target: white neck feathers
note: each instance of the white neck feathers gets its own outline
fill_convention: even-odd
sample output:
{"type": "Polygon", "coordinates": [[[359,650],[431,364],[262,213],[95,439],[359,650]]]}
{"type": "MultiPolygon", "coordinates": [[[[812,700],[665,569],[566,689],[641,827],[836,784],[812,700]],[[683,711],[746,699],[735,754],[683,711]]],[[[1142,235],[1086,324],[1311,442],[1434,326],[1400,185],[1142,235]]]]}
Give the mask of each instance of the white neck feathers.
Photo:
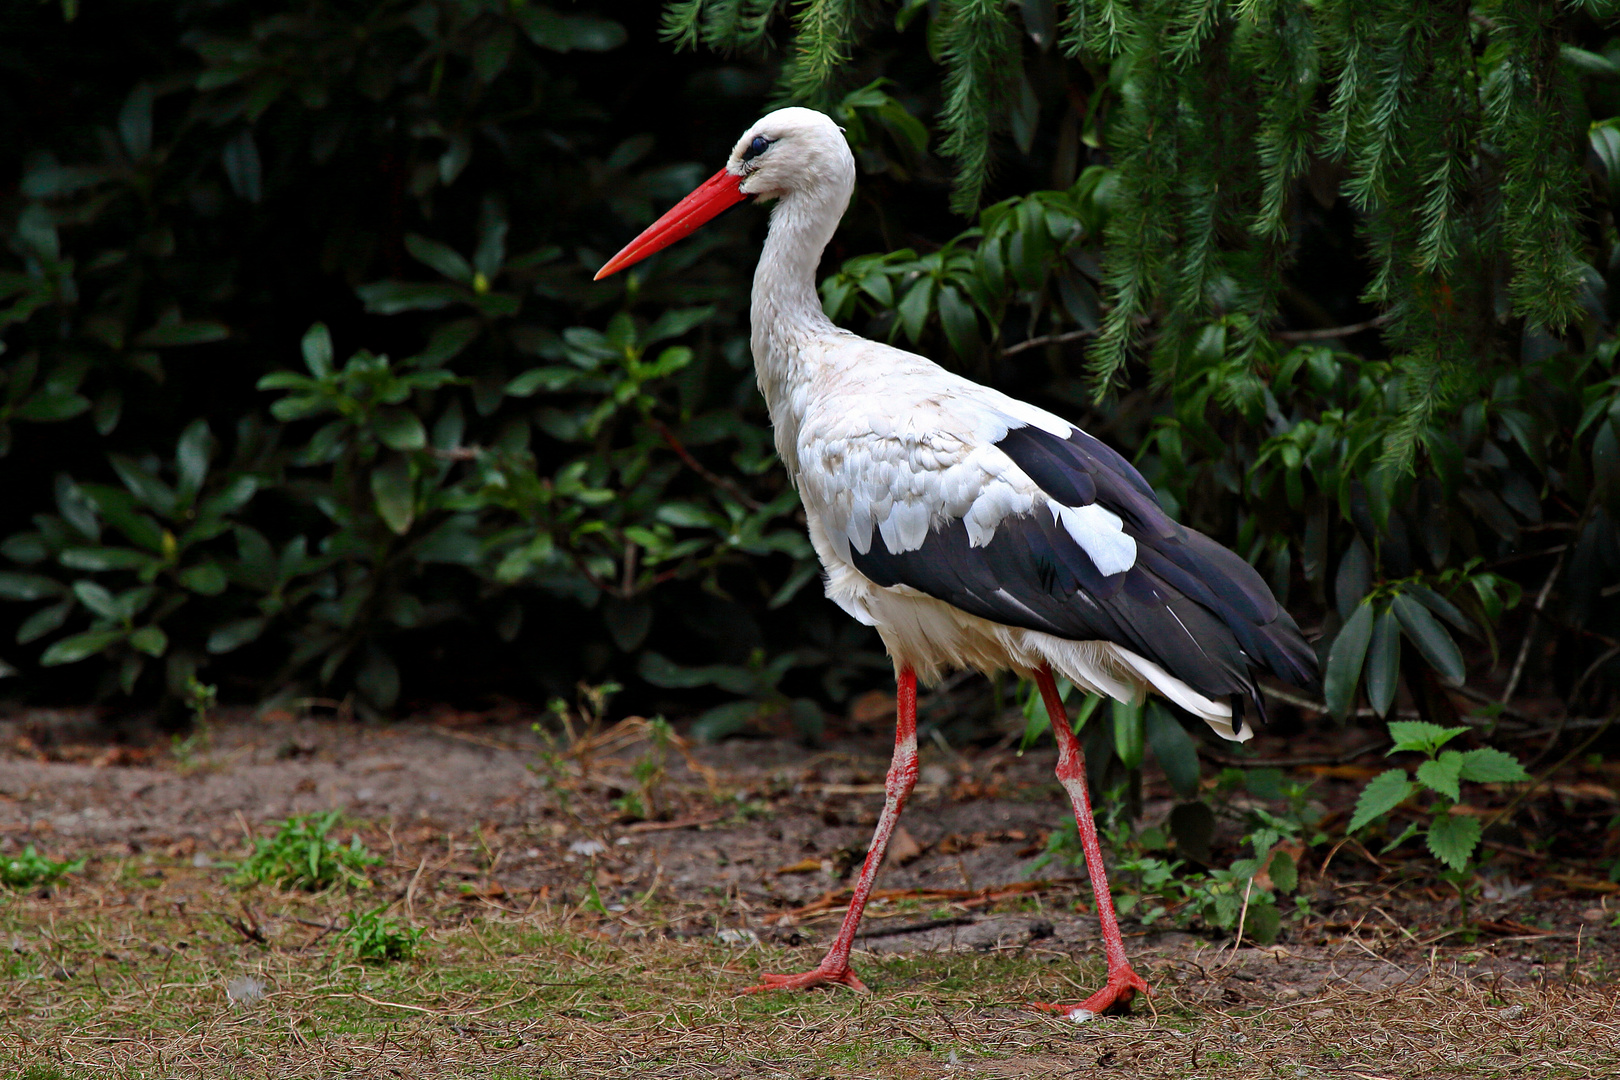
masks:
{"type": "Polygon", "coordinates": [[[816,274],[822,254],[848,204],[853,177],[838,183],[836,174],[829,183],[783,195],[771,212],[770,227],[755,274],[752,292],[752,347],[759,387],[767,403],[775,430],[777,449],[793,478],[798,474],[796,443],[798,429],[808,403],[806,395],[825,350],[813,347],[819,341],[843,333],[825,315],[816,289],[816,274]]]}

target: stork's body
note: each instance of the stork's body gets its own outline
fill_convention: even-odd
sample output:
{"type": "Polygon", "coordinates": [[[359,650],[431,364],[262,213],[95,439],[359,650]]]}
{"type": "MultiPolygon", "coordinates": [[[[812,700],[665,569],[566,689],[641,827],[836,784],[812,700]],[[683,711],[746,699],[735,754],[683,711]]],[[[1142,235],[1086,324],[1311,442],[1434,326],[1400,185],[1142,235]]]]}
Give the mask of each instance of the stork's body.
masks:
{"type": "Polygon", "coordinates": [[[925,358],[858,337],[827,320],[815,291],[815,270],[854,188],[854,162],[842,134],[824,115],[803,109],[783,109],[764,118],[742,137],[724,169],[605,266],[600,277],[684,236],[725,207],[749,195],[777,199],[752,289],[753,355],[781,457],[800,493],[830,599],[880,634],[895,664],[899,686],[897,744],[883,813],[841,932],[821,966],[801,976],[768,976],[763,989],[835,982],[861,986],[847,964],[853,937],[890,833],[916,777],[915,684],[954,668],[1009,670],[1035,679],[1051,712],[1060,753],[1057,775],[1071,795],[1103,924],[1109,963],[1109,986],[1067,1013],[1089,1016],[1146,988],[1124,959],[1085,787],[1083,758],[1054,685],[1054,670],[1087,690],[1128,701],[1156,691],[1229,738],[1246,738],[1244,703],[1259,711],[1258,670],[1298,683],[1314,680],[1315,657],[1255,571],[1231,552],[1168,519],[1149,486],[1124,459],[1062,418],[955,375],[925,358]]]}

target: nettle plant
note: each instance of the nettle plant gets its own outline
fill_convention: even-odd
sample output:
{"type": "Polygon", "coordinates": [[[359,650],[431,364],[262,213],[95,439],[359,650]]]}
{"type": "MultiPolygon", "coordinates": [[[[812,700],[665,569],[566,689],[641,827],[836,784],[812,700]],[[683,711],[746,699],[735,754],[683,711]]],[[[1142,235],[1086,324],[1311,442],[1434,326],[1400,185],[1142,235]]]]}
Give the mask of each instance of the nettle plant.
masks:
{"type": "Polygon", "coordinates": [[[1413,773],[1402,767],[1389,769],[1369,782],[1359,797],[1347,831],[1353,834],[1387,817],[1414,797],[1422,797],[1415,807],[1418,817],[1390,840],[1383,850],[1389,851],[1420,835],[1430,852],[1448,868],[1447,878],[1460,887],[1469,875],[1473,858],[1482,840],[1483,826],[1463,797],[1463,783],[1516,783],[1531,779],[1516,757],[1496,748],[1482,747],[1464,751],[1445,749],[1447,743],[1471,730],[1465,727],[1445,727],[1421,721],[1393,721],[1387,725],[1394,744],[1387,753],[1413,752],[1424,756],[1413,773]]]}
{"type": "MultiPolygon", "coordinates": [[[[1281,932],[1285,915],[1283,899],[1292,893],[1295,913],[1308,912],[1308,899],[1298,894],[1300,861],[1306,850],[1328,843],[1331,838],[1317,826],[1322,814],[1307,785],[1288,780],[1280,769],[1227,769],[1214,779],[1202,797],[1177,804],[1164,824],[1136,829],[1126,799],[1110,798],[1101,811],[1111,850],[1120,853],[1110,879],[1118,912],[1149,926],[1164,919],[1181,926],[1236,933],[1265,945],[1275,940],[1281,932]],[[1217,865],[1212,843],[1220,818],[1240,836],[1236,856],[1226,866],[1217,865]]],[[[1084,861],[1074,823],[1067,822],[1052,835],[1037,865],[1056,859],[1079,867],[1084,861]]]]}

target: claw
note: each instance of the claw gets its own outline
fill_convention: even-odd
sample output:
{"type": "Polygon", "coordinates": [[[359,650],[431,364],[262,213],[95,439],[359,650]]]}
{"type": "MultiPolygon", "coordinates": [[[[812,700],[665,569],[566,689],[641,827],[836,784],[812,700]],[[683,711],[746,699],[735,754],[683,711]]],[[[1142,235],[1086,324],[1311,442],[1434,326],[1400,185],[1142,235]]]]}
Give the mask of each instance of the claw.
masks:
{"type": "Polygon", "coordinates": [[[868,988],[847,965],[837,970],[827,970],[819,967],[808,972],[796,974],[765,974],[761,984],[745,988],[742,993],[756,993],[779,989],[796,990],[829,985],[842,985],[861,992],[866,992],[868,988]]]}
{"type": "Polygon", "coordinates": [[[1078,1005],[1037,1002],[1031,1003],[1030,1007],[1038,1010],[1059,1013],[1076,1022],[1087,1021],[1114,1008],[1128,1005],[1137,991],[1151,997],[1151,992],[1146,982],[1129,967],[1117,972],[1111,972],[1105,986],[1078,1005]]]}

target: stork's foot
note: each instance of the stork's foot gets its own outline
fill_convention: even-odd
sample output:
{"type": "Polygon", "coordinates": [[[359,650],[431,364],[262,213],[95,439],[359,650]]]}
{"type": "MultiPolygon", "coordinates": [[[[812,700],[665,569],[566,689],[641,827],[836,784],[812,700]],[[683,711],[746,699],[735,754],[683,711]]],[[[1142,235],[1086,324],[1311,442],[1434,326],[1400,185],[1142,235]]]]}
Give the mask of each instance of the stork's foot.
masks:
{"type": "Polygon", "coordinates": [[[1076,1022],[1083,1022],[1116,1008],[1127,1006],[1138,990],[1151,997],[1151,992],[1146,982],[1127,966],[1119,970],[1110,972],[1106,986],[1078,1005],[1068,1005],[1057,1003],[1031,1003],[1031,1007],[1038,1010],[1059,1013],[1076,1022]]]}
{"type": "Polygon", "coordinates": [[[847,964],[837,968],[822,965],[808,972],[796,974],[765,974],[761,984],[745,988],[743,993],[756,993],[774,990],[798,990],[821,986],[842,985],[865,993],[868,988],[847,964]]]}

